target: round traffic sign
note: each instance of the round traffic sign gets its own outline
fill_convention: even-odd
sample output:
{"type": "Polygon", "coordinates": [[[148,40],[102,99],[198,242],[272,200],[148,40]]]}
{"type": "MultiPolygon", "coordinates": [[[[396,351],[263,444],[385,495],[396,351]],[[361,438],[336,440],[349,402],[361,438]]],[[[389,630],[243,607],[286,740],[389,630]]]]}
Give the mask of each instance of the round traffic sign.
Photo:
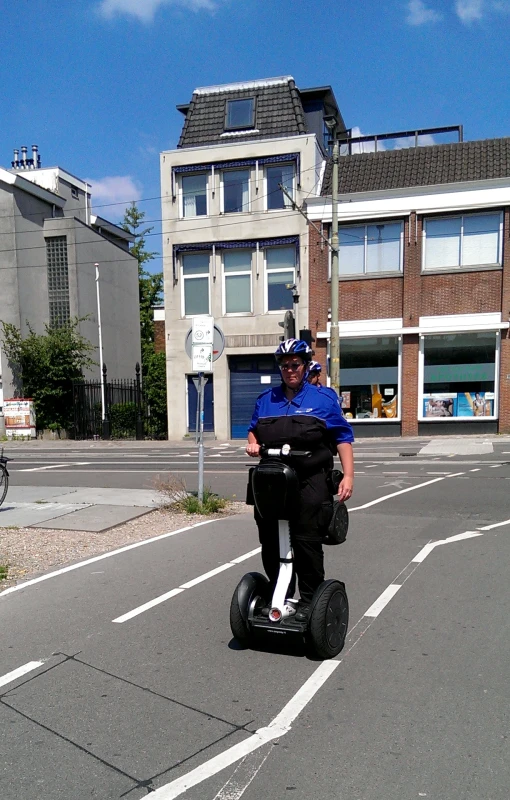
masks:
{"type": "MultiPolygon", "coordinates": [[[[225,345],[225,340],[223,332],[218,326],[214,325],[213,346],[213,361],[215,361],[222,355],[225,345]]],[[[190,328],[185,339],[185,351],[190,359],[192,356],[192,328],[190,328]]]]}

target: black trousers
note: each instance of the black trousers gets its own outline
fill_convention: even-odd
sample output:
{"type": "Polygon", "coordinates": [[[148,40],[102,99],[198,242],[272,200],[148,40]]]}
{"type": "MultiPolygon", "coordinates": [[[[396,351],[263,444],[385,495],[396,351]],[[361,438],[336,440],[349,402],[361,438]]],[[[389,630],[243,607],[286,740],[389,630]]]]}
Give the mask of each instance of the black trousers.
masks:
{"type": "MultiPolygon", "coordinates": [[[[327,527],[331,513],[331,498],[326,483],[325,473],[321,472],[300,480],[300,503],[295,516],[290,522],[291,543],[294,555],[294,574],[287,596],[292,597],[295,590],[295,575],[296,575],[301,599],[306,605],[310,602],[315,591],[324,579],[324,555],[322,541],[325,527],[327,527]]],[[[278,521],[266,521],[260,517],[255,508],[255,520],[257,524],[262,551],[262,562],[271,586],[272,591],[275,587],[280,567],[278,525],[278,521]]]]}

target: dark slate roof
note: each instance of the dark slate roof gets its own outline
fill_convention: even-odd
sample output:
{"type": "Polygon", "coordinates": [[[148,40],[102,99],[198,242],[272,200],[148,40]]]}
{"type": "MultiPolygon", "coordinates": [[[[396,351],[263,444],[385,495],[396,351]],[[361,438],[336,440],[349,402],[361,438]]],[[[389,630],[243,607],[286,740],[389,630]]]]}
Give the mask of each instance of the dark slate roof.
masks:
{"type": "Polygon", "coordinates": [[[297,135],[306,133],[306,128],[302,104],[293,77],[285,77],[195,89],[189,107],[183,106],[179,109],[187,113],[178,146],[179,148],[194,147],[209,144],[228,143],[234,141],[250,141],[288,135],[297,135]],[[256,111],[255,128],[252,134],[245,133],[239,136],[222,136],[224,129],[226,100],[250,98],[256,96],[256,111]]]}
{"type": "MultiPolygon", "coordinates": [[[[501,138],[464,142],[361,154],[339,157],[339,194],[447,184],[459,182],[492,179],[510,177],[510,138],[501,138]]],[[[329,159],[325,172],[321,195],[331,196],[332,178],[332,163],[329,159]]]]}

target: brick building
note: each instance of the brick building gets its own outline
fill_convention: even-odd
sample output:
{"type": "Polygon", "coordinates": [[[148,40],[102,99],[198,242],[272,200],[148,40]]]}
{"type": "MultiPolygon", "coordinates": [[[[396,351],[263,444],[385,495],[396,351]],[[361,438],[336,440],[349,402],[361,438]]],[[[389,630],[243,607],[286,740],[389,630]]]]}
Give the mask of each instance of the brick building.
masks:
{"type": "MultiPolygon", "coordinates": [[[[510,432],[510,247],[510,138],[387,150],[341,157],[339,167],[339,239],[340,379],[346,416],[352,419],[357,435],[424,435],[452,433],[481,433],[510,432]]],[[[309,325],[316,339],[316,357],[325,364],[329,345],[330,250],[311,225],[309,231],[309,325]]],[[[327,232],[331,222],[331,164],[327,165],[320,197],[307,199],[308,217],[327,232]]]]}

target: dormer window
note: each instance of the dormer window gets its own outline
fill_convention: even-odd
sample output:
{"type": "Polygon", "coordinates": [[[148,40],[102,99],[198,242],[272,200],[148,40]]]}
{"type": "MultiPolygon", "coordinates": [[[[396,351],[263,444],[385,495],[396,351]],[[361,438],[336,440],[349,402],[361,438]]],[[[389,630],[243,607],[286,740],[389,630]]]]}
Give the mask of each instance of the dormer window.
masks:
{"type": "Polygon", "coordinates": [[[225,130],[236,130],[249,128],[253,128],[255,123],[255,97],[235,100],[227,100],[226,105],[225,130]]]}

